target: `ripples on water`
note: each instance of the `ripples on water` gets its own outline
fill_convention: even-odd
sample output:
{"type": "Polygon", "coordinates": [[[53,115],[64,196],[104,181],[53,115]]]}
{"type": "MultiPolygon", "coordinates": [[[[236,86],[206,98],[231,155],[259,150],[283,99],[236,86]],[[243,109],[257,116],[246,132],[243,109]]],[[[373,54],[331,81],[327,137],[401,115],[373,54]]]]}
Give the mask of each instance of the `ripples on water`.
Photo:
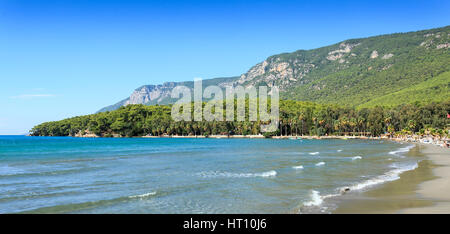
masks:
{"type": "Polygon", "coordinates": [[[101,139],[49,137],[0,136],[0,213],[28,212],[33,213],[289,213],[312,208],[327,212],[334,207],[329,204],[323,207],[323,201],[330,197],[339,195],[340,189],[347,187],[353,190],[364,190],[387,181],[395,180],[404,171],[414,169],[417,165],[417,158],[404,156],[412,146],[373,140],[285,140],[259,139],[179,139],[107,138],[101,139]]]}

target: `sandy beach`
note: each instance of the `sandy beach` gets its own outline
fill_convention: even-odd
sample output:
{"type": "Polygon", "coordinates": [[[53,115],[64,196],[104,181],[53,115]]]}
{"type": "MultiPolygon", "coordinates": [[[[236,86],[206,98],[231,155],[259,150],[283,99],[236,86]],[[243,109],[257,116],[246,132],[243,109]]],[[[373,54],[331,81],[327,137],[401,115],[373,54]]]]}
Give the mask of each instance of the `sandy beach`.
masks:
{"type": "Polygon", "coordinates": [[[421,214],[450,213],[450,149],[430,144],[416,143],[416,146],[408,152],[408,157],[417,157],[422,158],[417,169],[405,172],[400,175],[400,179],[386,183],[377,187],[361,193],[350,193],[343,196],[339,197],[339,206],[333,213],[394,214],[421,214]]]}
{"type": "Polygon", "coordinates": [[[401,210],[400,213],[414,214],[415,213],[450,213],[450,149],[427,144],[421,144],[421,152],[425,154],[436,166],[433,170],[433,174],[438,178],[421,183],[418,187],[417,192],[419,198],[434,202],[431,206],[401,210]]]}

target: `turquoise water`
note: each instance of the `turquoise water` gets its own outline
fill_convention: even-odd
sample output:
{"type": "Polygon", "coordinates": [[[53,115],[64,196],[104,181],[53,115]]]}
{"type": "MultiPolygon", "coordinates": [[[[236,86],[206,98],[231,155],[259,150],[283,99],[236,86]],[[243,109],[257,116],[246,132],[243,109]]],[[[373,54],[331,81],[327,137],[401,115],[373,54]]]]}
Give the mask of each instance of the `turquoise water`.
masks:
{"type": "Polygon", "coordinates": [[[288,213],[307,212],[312,209],[328,212],[334,208],[333,204],[327,203],[326,198],[337,195],[342,187],[350,187],[352,191],[363,191],[384,182],[396,179],[401,172],[416,168],[417,159],[405,156],[411,145],[375,140],[286,140],[264,139],[184,139],[164,138],[156,139],[134,138],[91,138],[0,136],[0,213],[28,212],[33,213],[288,213]]]}

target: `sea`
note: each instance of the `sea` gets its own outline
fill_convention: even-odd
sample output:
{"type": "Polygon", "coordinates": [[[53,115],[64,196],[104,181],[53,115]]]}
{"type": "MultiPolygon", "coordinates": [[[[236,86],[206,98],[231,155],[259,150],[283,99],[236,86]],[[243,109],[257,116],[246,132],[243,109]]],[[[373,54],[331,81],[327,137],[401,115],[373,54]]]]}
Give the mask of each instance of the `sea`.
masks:
{"type": "Polygon", "coordinates": [[[415,145],[398,143],[384,140],[338,139],[319,140],[297,139],[216,139],[168,138],[96,138],[0,136],[0,213],[149,213],[168,214],[267,213],[330,213],[340,205],[332,197],[345,196],[344,192],[360,193],[397,179],[402,172],[416,169],[420,158],[407,156],[408,152],[415,145]]]}

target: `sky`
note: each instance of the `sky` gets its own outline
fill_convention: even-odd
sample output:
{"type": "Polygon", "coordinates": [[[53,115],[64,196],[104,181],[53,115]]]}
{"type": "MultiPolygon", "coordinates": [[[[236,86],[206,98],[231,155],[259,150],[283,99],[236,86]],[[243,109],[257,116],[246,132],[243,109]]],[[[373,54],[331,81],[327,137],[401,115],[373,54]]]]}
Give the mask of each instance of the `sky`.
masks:
{"type": "Polygon", "coordinates": [[[450,0],[368,1],[357,0],[325,1],[276,1],[272,0],[242,1],[231,0],[221,1],[154,1],[80,0],[74,1],[0,0],[0,135],[27,133],[36,124],[80,115],[91,114],[108,105],[113,104],[129,96],[134,89],[144,84],[160,84],[167,81],[192,81],[195,77],[208,78],[235,76],[244,73],[252,66],[271,55],[303,49],[312,49],[336,43],[344,40],[398,32],[407,32],[450,25],[450,0]]]}

